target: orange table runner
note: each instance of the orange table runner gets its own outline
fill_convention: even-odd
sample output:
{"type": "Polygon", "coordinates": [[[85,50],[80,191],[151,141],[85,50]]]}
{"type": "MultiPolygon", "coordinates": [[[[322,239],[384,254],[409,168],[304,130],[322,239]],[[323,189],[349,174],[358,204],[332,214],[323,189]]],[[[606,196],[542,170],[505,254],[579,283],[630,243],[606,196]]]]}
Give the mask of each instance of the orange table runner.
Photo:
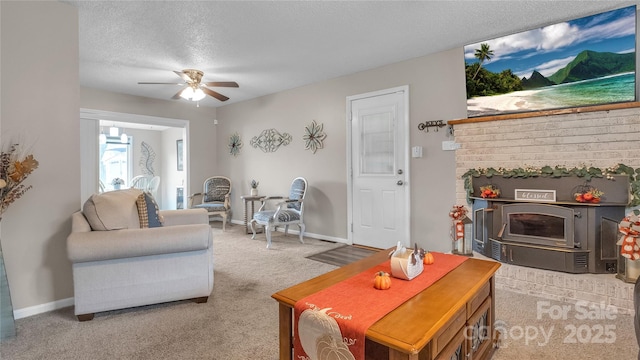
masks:
{"type": "Polygon", "coordinates": [[[373,287],[374,275],[381,270],[391,274],[390,260],[302,299],[295,304],[294,311],[294,360],[320,360],[328,358],[353,359],[365,359],[365,332],[371,325],[438,280],[464,262],[468,257],[432,252],[435,260],[433,265],[425,265],[424,271],[418,276],[410,281],[392,277],[392,284],[390,290],[378,290],[373,287]]]}

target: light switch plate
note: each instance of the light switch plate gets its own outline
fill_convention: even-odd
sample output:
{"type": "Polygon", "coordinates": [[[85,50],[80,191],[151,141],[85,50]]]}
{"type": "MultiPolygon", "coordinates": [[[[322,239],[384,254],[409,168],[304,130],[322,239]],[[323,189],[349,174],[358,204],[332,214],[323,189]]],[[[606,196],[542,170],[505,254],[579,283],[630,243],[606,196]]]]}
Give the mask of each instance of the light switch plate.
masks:
{"type": "Polygon", "coordinates": [[[421,158],[423,155],[423,150],[422,146],[416,146],[412,147],[412,157],[415,158],[421,158]]]}

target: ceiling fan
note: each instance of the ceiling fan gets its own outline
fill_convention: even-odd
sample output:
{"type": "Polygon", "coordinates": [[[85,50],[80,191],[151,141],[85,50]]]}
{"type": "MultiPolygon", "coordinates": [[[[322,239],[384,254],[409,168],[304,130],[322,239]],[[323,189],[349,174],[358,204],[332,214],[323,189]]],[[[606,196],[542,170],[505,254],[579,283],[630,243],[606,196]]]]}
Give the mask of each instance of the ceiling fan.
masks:
{"type": "Polygon", "coordinates": [[[213,97],[221,101],[225,101],[230,98],[208,88],[209,87],[240,87],[236,82],[209,82],[201,83],[201,80],[204,74],[202,71],[194,69],[185,69],[181,71],[174,71],[177,75],[183,79],[186,83],[168,83],[146,82],[138,82],[138,84],[150,84],[173,85],[179,85],[184,87],[174,95],[171,99],[178,99],[182,98],[193,101],[198,101],[205,97],[205,94],[213,97]]]}

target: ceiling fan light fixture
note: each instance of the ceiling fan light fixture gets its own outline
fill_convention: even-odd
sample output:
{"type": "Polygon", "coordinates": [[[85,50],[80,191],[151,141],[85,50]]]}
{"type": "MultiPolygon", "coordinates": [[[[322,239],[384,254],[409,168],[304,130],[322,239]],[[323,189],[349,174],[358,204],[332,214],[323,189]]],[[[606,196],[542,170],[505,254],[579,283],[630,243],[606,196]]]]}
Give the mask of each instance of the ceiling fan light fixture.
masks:
{"type": "Polygon", "coordinates": [[[180,97],[187,100],[191,100],[194,94],[194,91],[192,87],[187,87],[187,88],[183,90],[180,94],[180,97]]]}
{"type": "Polygon", "coordinates": [[[197,101],[201,100],[206,96],[202,89],[198,88],[193,89],[195,88],[191,86],[183,90],[180,96],[184,99],[192,101],[197,101]]]}
{"type": "Polygon", "coordinates": [[[109,128],[109,136],[116,137],[119,135],[119,129],[117,127],[113,126],[109,128]]]}
{"type": "Polygon", "coordinates": [[[128,136],[123,132],[120,138],[120,142],[124,144],[126,144],[128,141],[128,136]]]}
{"type": "Polygon", "coordinates": [[[194,93],[191,100],[193,101],[197,101],[201,100],[206,96],[202,89],[198,88],[194,91],[194,93]]]}
{"type": "Polygon", "coordinates": [[[202,71],[194,69],[185,69],[181,71],[174,71],[174,73],[184,80],[184,84],[178,83],[138,82],[138,84],[149,84],[172,85],[183,85],[183,88],[171,98],[175,100],[181,98],[189,101],[198,102],[203,99],[208,95],[215,98],[220,101],[226,101],[230,98],[208,88],[209,87],[225,87],[238,88],[238,83],[231,81],[212,82],[200,83],[204,74],[202,71]]]}

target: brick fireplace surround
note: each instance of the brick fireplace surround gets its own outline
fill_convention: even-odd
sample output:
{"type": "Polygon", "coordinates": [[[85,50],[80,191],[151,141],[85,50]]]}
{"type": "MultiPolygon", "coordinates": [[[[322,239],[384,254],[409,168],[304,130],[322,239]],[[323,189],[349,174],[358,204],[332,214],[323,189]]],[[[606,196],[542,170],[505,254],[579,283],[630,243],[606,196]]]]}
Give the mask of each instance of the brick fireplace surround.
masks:
{"type": "MultiPolygon", "coordinates": [[[[631,108],[508,119],[503,115],[492,121],[487,118],[450,121],[454,128],[455,141],[461,146],[455,153],[456,165],[456,198],[458,204],[467,204],[462,175],[468,170],[474,168],[501,167],[506,168],[554,166],[576,167],[591,166],[606,168],[622,163],[635,168],[640,167],[640,106],[631,108]]],[[[633,312],[633,284],[626,283],[610,274],[571,274],[512,265],[503,264],[496,275],[496,287],[547,298],[570,302],[579,300],[616,306],[620,312],[633,312]]]]}

